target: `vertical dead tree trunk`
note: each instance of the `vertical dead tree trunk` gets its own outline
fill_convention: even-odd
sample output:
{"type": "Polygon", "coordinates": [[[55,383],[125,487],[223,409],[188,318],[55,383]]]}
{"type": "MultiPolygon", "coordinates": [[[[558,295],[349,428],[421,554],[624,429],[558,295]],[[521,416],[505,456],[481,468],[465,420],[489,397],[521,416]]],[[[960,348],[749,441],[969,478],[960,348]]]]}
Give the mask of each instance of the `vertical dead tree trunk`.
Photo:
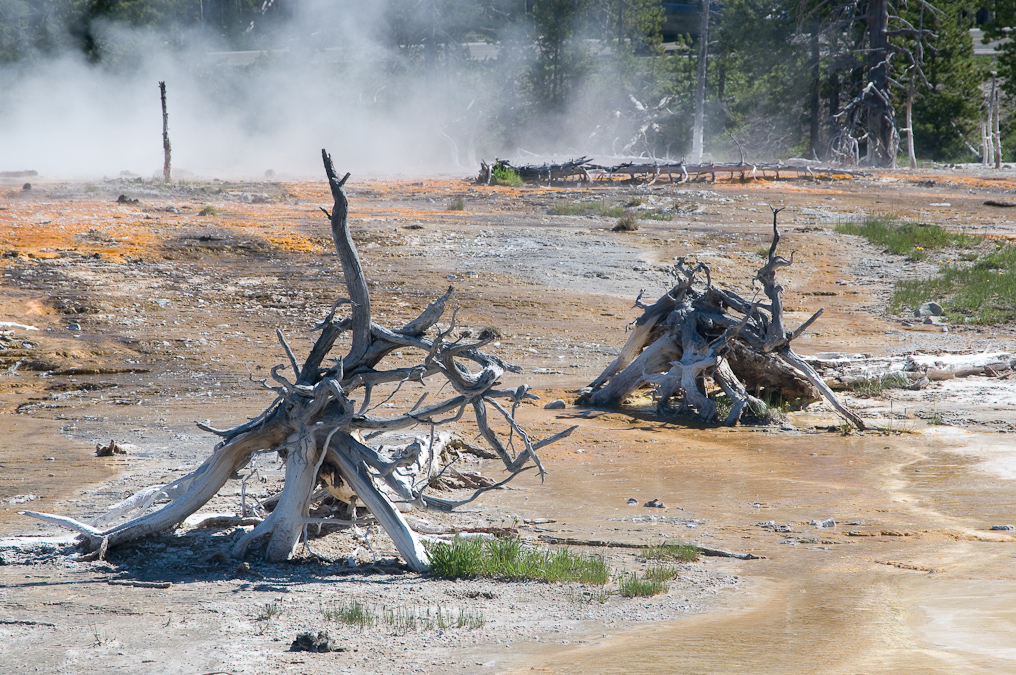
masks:
{"type": "Polygon", "coordinates": [[[164,81],[160,81],[159,84],[163,123],[163,139],[164,161],[163,173],[165,182],[171,182],[171,146],[168,133],[168,115],[166,93],[166,85],[164,81]]]}
{"type": "Polygon", "coordinates": [[[773,209],[773,237],[766,264],[755,275],[770,303],[749,302],[732,291],[720,289],[713,285],[709,268],[701,263],[689,267],[682,258],[676,266],[677,284],[651,306],[636,302],[644,311],[618,357],[597,378],[579,400],[581,404],[599,407],[618,407],[641,385],[653,385],[659,412],[689,413],[706,421],[734,425],[747,413],[748,418],[765,423],[775,417],[767,404],[756,395],[763,389],[770,400],[798,401],[805,404],[824,396],[837,412],[858,429],[866,428],[862,420],[840,402],[819,376],[790,346],[822,313],[821,309],[793,331],[786,329],[782,304],[783,287],[776,282],[776,271],[793,263],[776,253],[780,238],[777,225],[778,209],[773,209]],[[721,419],[718,392],[710,391],[710,381],[725,399],[730,409],[721,419]],[[706,280],[702,288],[700,275],[706,280]]]}
{"type": "Polygon", "coordinates": [[[233,473],[245,466],[255,452],[274,451],[285,461],[285,484],[273,511],[233,545],[233,555],[242,557],[252,543],[266,538],[265,557],[277,561],[289,558],[307,524],[323,522],[308,517],[308,503],[318,484],[343,501],[361,500],[388,535],[409,567],[418,572],[427,568],[428,554],[393,502],[448,510],[474,499],[489,487],[479,489],[468,499],[457,502],[432,498],[402,472],[406,457],[389,458],[360,439],[423,425],[433,437],[434,427],[457,421],[471,408],[479,434],[489,443],[510,474],[506,481],[533,466],[544,473],[536,450],[569,434],[575,427],[540,441],[533,441],[499,399],[518,405],[522,400],[535,398],[525,385],[509,389],[498,389],[503,372],[520,370],[481,349],[496,338],[486,330],[471,342],[467,332],[454,339],[455,318],[432,338],[425,335],[441,318],[452,289],[429,305],[418,317],[401,328],[387,329],[372,322],[367,283],[348,227],[348,202],[343,188],[350,174],[338,178],[329,155],[321,151],[335,205],[328,215],[349,298],[340,299],[319,327],[321,333],[301,368],[281,333],[277,333],[293,370],[291,380],[281,373],[286,367],[278,364],[271,371],[276,401],[257,418],[226,431],[198,425],[222,438],[210,457],[196,470],[169,485],[151,487],[117,505],[97,522],[109,522],[129,512],[141,511],[142,515],[104,530],[65,517],[31,512],[23,514],[78,531],[86,547],[103,552],[109,547],[177,526],[218,492],[233,473]],[[427,391],[407,412],[387,418],[374,412],[411,382],[426,386],[430,377],[452,392],[442,401],[423,406],[427,391]],[[384,369],[382,359],[397,349],[421,354],[415,366],[384,369]],[[350,331],[349,351],[327,368],[322,365],[340,334],[350,331]],[[498,434],[487,420],[488,409],[505,422],[508,431],[498,434]],[[350,306],[348,317],[336,320],[338,306],[350,306]],[[155,512],[145,513],[159,499],[170,502],[155,512]],[[381,403],[371,406],[375,392],[388,393],[381,403]]]}
{"type": "Polygon", "coordinates": [[[992,133],[993,143],[994,165],[995,169],[1001,169],[1002,155],[999,124],[1000,111],[999,108],[999,89],[996,82],[996,75],[993,71],[992,76],[991,108],[992,110],[992,133]]]}
{"type": "Polygon", "coordinates": [[[693,161],[702,162],[704,151],[704,107],[707,67],[710,0],[702,0],[701,7],[701,17],[699,43],[699,52],[692,145],[692,153],[693,161]]]}

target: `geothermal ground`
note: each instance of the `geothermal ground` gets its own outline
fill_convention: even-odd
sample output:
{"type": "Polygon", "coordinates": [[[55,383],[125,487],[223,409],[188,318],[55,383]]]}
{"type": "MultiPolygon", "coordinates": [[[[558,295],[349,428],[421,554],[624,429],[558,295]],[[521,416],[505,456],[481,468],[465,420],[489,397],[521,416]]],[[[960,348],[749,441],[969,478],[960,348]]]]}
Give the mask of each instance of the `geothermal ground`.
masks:
{"type": "MultiPolygon", "coordinates": [[[[708,263],[714,281],[752,297],[751,280],[771,235],[770,205],[782,207],[783,252],[795,251],[794,265],[781,273],[791,327],[822,306],[827,311],[795,345],[796,351],[885,353],[1015,351],[1014,327],[914,325],[884,310],[894,280],[932,273],[937,257],[916,264],[833,230],[834,223],[882,212],[990,237],[1016,238],[1016,211],[983,204],[1012,197],[1016,182],[1012,172],[926,171],[835,181],[482,188],[465,179],[349,180],[351,224],[371,289],[375,322],[401,326],[452,284],[459,326],[501,331],[490,350],[526,370],[504,384],[530,383],[544,400],[565,399],[563,411],[525,405],[518,416],[539,438],[578,424],[573,436],[542,451],[547,481],[525,476],[453,514],[415,513],[435,526],[511,528],[536,545],[543,536],[639,545],[679,540],[763,557],[752,561],[709,557],[686,564],[666,595],[637,600],[579,585],[439,580],[406,572],[382,533],[325,532],[287,564],[239,563],[225,555],[241,530],[185,527],[110,551],[105,560],[76,561],[70,535],[16,514],[25,508],[91,519],[142,487],[169,482],[202,462],[217,441],[192,422],[227,428],[259,413],[273,398],[254,381],[286,359],[273,334],[281,328],[301,358],[316,338],[312,329],[344,291],[322,208],[332,208],[325,182],[157,184],[122,178],[87,185],[46,182],[0,186],[0,320],[36,327],[8,329],[0,357],[0,672],[223,673],[551,672],[556,673],[959,673],[1016,669],[1016,536],[990,528],[1016,522],[1016,387],[1011,379],[975,376],[937,381],[924,391],[889,391],[883,398],[844,398],[873,428],[847,435],[827,405],[789,414],[782,427],[712,428],[659,418],[647,407],[620,412],[579,409],[570,404],[621,348],[640,288],[651,302],[670,286],[669,266],[682,255],[708,263]],[[360,629],[325,619],[325,613],[355,601],[367,607],[481,615],[484,626],[395,630],[385,623],[360,629]],[[616,219],[549,215],[553,206],[588,200],[622,206],[637,196],[645,207],[676,211],[673,221],[643,220],[636,232],[612,233],[616,219]],[[321,654],[287,651],[297,633],[323,630],[345,651],[321,654]],[[128,454],[98,459],[94,446],[112,439],[128,454]]],[[[618,573],[646,568],[637,548],[583,546],[579,552],[604,555],[618,573]]],[[[283,473],[274,457],[261,456],[247,491],[261,499],[277,487],[283,473]]],[[[242,476],[235,477],[201,514],[238,513],[242,476]]],[[[469,468],[497,477],[494,464],[477,460],[469,468]]]]}

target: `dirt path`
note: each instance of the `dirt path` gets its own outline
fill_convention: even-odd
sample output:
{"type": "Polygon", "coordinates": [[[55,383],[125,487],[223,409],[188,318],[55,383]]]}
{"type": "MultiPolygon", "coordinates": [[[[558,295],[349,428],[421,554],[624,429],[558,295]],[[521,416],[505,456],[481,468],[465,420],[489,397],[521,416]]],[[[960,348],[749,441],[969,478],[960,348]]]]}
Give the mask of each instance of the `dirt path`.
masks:
{"type": "MultiPolygon", "coordinates": [[[[989,433],[991,420],[1016,420],[1015,399],[987,381],[938,384],[890,411],[886,401],[854,401],[870,417],[902,416],[903,433],[844,437],[826,429],[836,421],[823,407],[794,416],[785,430],[690,429],[647,416],[525,409],[525,421],[541,435],[578,423],[575,435],[545,452],[549,478],[486,496],[477,509],[450,518],[454,525],[492,525],[545,517],[555,522],[518,526],[523,537],[546,535],[630,542],[682,539],[766,556],[754,561],[705,560],[686,566],[668,595],[650,600],[595,599],[578,587],[423,580],[390,563],[368,570],[369,550],[351,534],[334,533],[311,544],[329,563],[302,556],[296,564],[239,568],[221,556],[236,532],[185,529],[114,553],[109,563],[71,563],[58,541],[0,540],[0,672],[403,672],[613,672],[745,672],[943,672],[1016,667],[1008,640],[1016,611],[1012,535],[988,528],[1016,520],[1011,485],[1016,472],[1010,434],[989,433]],[[483,614],[486,626],[396,633],[379,626],[362,631],[323,619],[322,611],[353,599],[379,608],[426,607],[483,614]],[[349,651],[322,655],[285,652],[297,631],[326,628],[349,651]],[[925,426],[913,413],[947,408],[967,431],[925,426]],[[661,498],[665,510],[626,505],[661,498]],[[832,517],[835,528],[811,526],[832,517]]],[[[318,206],[330,206],[323,183],[203,184],[171,188],[123,182],[94,185],[38,184],[29,192],[11,188],[0,200],[1,320],[34,325],[39,331],[17,330],[1,355],[0,527],[8,536],[38,537],[54,531],[15,515],[27,507],[89,518],[140,487],[169,480],[201,461],[214,443],[192,420],[228,425],[258,412],[270,401],[251,380],[282,359],[273,331],[281,326],[299,354],[337,292],[335,261],[318,206]],[[91,456],[96,442],[128,443],[128,456],[101,459],[91,456]],[[139,203],[115,204],[120,194],[139,203]]],[[[453,283],[463,325],[501,330],[497,353],[521,365],[543,398],[572,398],[617,353],[637,291],[662,292],[674,257],[692,255],[709,263],[715,278],[746,293],[771,221],[767,204],[784,204],[785,245],[797,254],[786,288],[791,324],[823,306],[827,313],[799,343],[801,351],[901,352],[920,349],[1016,349],[1011,331],[955,327],[947,333],[905,327],[881,308],[893,280],[926,271],[831,230],[836,221],[880,210],[1004,238],[1016,233],[1016,214],[982,205],[1015,189],[1016,182],[940,173],[817,184],[801,182],[634,187],[480,188],[459,180],[361,181],[350,189],[355,233],[382,325],[406,320],[453,283]],[[637,233],[612,234],[610,218],[547,215],[550,205],[585,200],[624,203],[634,197],[678,210],[672,222],[644,221],[637,233]],[[446,210],[455,196],[464,199],[464,211],[446,210]]],[[[233,481],[205,511],[231,513],[237,508],[240,481],[233,481]]],[[[606,552],[617,569],[643,568],[635,549],[606,552]]],[[[282,474],[265,458],[266,491],[282,474]]]]}

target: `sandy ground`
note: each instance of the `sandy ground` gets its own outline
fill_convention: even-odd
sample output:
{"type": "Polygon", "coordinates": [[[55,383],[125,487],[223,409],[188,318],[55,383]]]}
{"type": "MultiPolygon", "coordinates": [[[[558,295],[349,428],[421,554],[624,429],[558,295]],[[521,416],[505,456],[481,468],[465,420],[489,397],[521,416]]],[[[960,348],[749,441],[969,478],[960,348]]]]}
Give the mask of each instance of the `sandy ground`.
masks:
{"type": "MultiPolygon", "coordinates": [[[[636,543],[682,540],[765,556],[757,561],[707,558],[683,566],[668,595],[635,601],[577,585],[438,580],[405,572],[382,534],[326,533],[288,564],[268,565],[251,556],[245,567],[223,555],[240,531],[185,528],[112,551],[106,561],[76,562],[69,536],[16,514],[26,508],[90,519],[143,486],[167,482],[200,463],[215,443],[192,420],[227,427],[261,411],[272,399],[250,380],[284,359],[273,332],[282,328],[299,355],[314,341],[311,329],[341,292],[341,277],[319,207],[331,207],[324,183],[199,183],[167,187],[121,179],[86,185],[41,182],[0,188],[0,319],[38,328],[11,330],[0,354],[0,467],[0,672],[246,673],[558,672],[958,673],[1016,669],[1016,537],[990,527],[1016,522],[1013,382],[976,377],[936,382],[929,389],[849,402],[881,430],[843,436],[822,404],[791,415],[783,428],[694,428],[650,414],[524,407],[520,417],[538,437],[578,423],[576,434],[541,453],[550,472],[545,483],[526,477],[452,516],[422,516],[458,527],[511,527],[536,544],[540,535],[636,543]],[[326,612],[355,600],[373,608],[483,616],[486,625],[397,631],[383,624],[359,630],[325,619],[326,612]],[[325,630],[345,651],[320,655],[286,651],[297,632],[325,630]],[[114,438],[129,454],[96,459],[93,448],[114,438]],[[666,509],[640,506],[656,497],[666,509]]],[[[927,273],[936,262],[909,263],[831,229],[839,221],[881,211],[998,238],[1016,237],[1016,215],[982,202],[1011,198],[1016,178],[1005,173],[922,172],[818,183],[800,181],[637,186],[478,187],[460,179],[351,180],[350,195],[354,231],[381,325],[405,323],[452,283],[461,325],[502,331],[494,352],[526,369],[505,384],[531,383],[545,400],[572,399],[616,355],[640,288],[652,299],[665,289],[674,258],[691,255],[710,264],[714,280],[746,293],[769,235],[770,205],[781,205],[786,249],[797,253],[784,278],[791,325],[824,306],[827,313],[795,344],[801,353],[1016,350],[1013,328],[907,326],[883,310],[893,280],[927,273]],[[612,233],[610,219],[547,215],[551,204],[582,200],[621,204],[636,196],[649,206],[676,208],[675,221],[643,221],[637,233],[612,233]],[[465,210],[446,210],[458,196],[465,210]]],[[[618,571],[645,568],[636,548],[598,549],[618,571]]],[[[203,513],[237,513],[241,481],[233,479],[203,513]]],[[[262,456],[254,495],[267,496],[282,475],[276,462],[262,456]]]]}

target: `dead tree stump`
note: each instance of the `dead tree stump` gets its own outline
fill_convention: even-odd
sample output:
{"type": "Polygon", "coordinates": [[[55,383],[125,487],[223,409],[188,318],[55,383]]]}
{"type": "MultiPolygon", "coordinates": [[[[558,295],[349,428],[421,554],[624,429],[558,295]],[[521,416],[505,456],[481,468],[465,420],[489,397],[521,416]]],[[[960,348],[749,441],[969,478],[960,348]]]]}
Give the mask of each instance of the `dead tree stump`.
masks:
{"type": "Polygon", "coordinates": [[[792,332],[785,327],[782,300],[783,287],[776,282],[776,271],[794,262],[776,254],[780,238],[776,219],[780,209],[773,209],[773,236],[766,263],[755,274],[769,303],[745,300],[732,291],[722,290],[713,285],[709,268],[704,264],[689,265],[683,257],[676,265],[677,284],[651,306],[635,301],[645,312],[632,323],[633,330],[617,358],[593,381],[578,403],[594,407],[618,407],[638,388],[648,384],[654,387],[658,410],[663,413],[691,414],[709,422],[735,425],[741,420],[767,424],[775,418],[772,402],[783,401],[806,405],[823,397],[856,428],[864,429],[864,422],[844,405],[806,362],[792,350],[791,343],[823,313],[821,309],[792,332]],[[721,417],[714,391],[721,392],[730,407],[721,417]]]}
{"type": "Polygon", "coordinates": [[[431,303],[418,317],[401,328],[387,329],[372,322],[368,287],[348,225],[348,203],[343,187],[350,174],[338,178],[328,153],[321,151],[335,206],[328,215],[349,298],[339,299],[319,327],[321,334],[301,367],[282,336],[278,334],[293,371],[291,380],[282,374],[283,364],[271,370],[276,401],[256,418],[226,431],[198,425],[222,438],[210,457],[196,470],[168,485],[151,487],[122,502],[95,522],[109,522],[135,510],[142,514],[105,530],[61,516],[26,511],[22,513],[78,531],[85,546],[103,553],[109,547],[175,527],[214,496],[234,473],[245,466],[255,452],[276,451],[285,461],[285,484],[272,512],[236,542],[232,552],[240,558],[255,541],[266,540],[265,554],[269,560],[280,561],[289,558],[308,524],[322,521],[308,517],[311,496],[319,485],[347,504],[358,498],[389,535],[408,566],[417,572],[428,568],[428,554],[393,501],[446,510],[475,499],[480,493],[501,485],[530,467],[544,473],[536,450],[569,434],[575,427],[536,442],[516,423],[510,407],[502,406],[499,400],[517,405],[521,400],[538,398],[524,385],[511,389],[498,389],[503,373],[520,370],[481,349],[497,337],[487,330],[471,340],[467,333],[453,339],[455,318],[432,338],[426,335],[443,316],[452,288],[431,303]],[[455,502],[424,495],[423,489],[397,470],[413,457],[390,459],[363,441],[376,433],[424,426],[433,438],[435,427],[459,420],[470,409],[479,430],[511,475],[499,484],[477,489],[469,499],[455,502]],[[375,392],[388,391],[390,399],[406,383],[428,384],[430,378],[454,392],[440,401],[423,406],[426,392],[409,411],[390,417],[376,415],[375,392]],[[396,349],[419,352],[420,362],[410,367],[384,368],[381,361],[396,349]],[[340,334],[350,332],[349,353],[323,366],[340,334]],[[488,411],[503,419],[511,431],[504,440],[487,421],[488,411]],[[349,306],[349,315],[340,319],[335,316],[339,306],[349,306]],[[159,499],[170,503],[155,511],[145,513],[159,499]]]}

